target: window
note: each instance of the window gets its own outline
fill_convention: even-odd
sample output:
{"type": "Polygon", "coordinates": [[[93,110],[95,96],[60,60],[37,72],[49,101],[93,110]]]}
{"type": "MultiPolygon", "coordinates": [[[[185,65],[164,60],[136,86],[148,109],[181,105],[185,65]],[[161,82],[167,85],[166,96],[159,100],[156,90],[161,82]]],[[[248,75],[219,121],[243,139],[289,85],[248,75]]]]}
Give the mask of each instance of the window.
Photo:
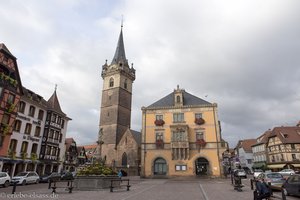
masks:
{"type": "Polygon", "coordinates": [[[10,151],[15,152],[16,151],[17,143],[18,141],[15,139],[11,139],[10,145],[9,148],[10,151]]]}
{"type": "Polygon", "coordinates": [[[0,147],[2,147],[4,139],[4,136],[0,135],[0,147]]]}
{"type": "Polygon", "coordinates": [[[2,120],[2,124],[9,125],[10,115],[6,114],[4,114],[2,120]]]}
{"type": "Polygon", "coordinates": [[[178,171],[186,171],[187,170],[187,166],[185,165],[175,165],[175,170],[178,171]]]}
{"type": "Polygon", "coordinates": [[[48,138],[49,138],[53,139],[54,137],[54,130],[52,129],[51,128],[50,133],[48,138]]]}
{"type": "Polygon", "coordinates": [[[184,122],[184,113],[174,113],[173,116],[173,122],[184,122]]]}
{"type": "Polygon", "coordinates": [[[35,153],[36,155],[37,151],[38,145],[37,143],[33,143],[32,146],[31,153],[35,153]]]}
{"type": "Polygon", "coordinates": [[[43,110],[39,110],[38,117],[39,120],[43,120],[44,112],[43,110]]]}
{"type": "Polygon", "coordinates": [[[124,84],[124,88],[127,89],[127,79],[125,79],[124,84]]]}
{"type": "Polygon", "coordinates": [[[22,101],[20,101],[19,104],[18,112],[23,113],[24,113],[26,105],[26,103],[22,101]]]}
{"type": "Polygon", "coordinates": [[[178,96],[180,95],[176,96],[176,102],[179,103],[180,103],[180,96],[178,96]]]}
{"type": "Polygon", "coordinates": [[[156,135],[156,141],[160,141],[158,140],[163,141],[163,133],[161,132],[157,132],[156,135]]]}
{"type": "Polygon", "coordinates": [[[19,152],[24,153],[28,152],[27,151],[28,146],[28,142],[24,141],[22,142],[21,151],[19,152]]]}
{"type": "Polygon", "coordinates": [[[174,131],[173,134],[173,141],[177,141],[175,142],[182,141],[186,141],[186,135],[184,131],[174,131]]]}
{"type": "Polygon", "coordinates": [[[296,157],[296,154],[290,154],[292,155],[292,159],[294,160],[298,159],[296,157]]]}
{"type": "Polygon", "coordinates": [[[156,120],[163,120],[163,115],[156,115],[156,120]]]}
{"type": "Polygon", "coordinates": [[[32,117],[34,117],[35,111],[35,107],[34,106],[30,106],[29,110],[29,114],[28,115],[32,117]]]}
{"type": "Polygon", "coordinates": [[[12,94],[8,94],[7,103],[12,104],[13,104],[15,99],[15,95],[12,94]]]}
{"type": "Polygon", "coordinates": [[[14,129],[13,130],[17,132],[20,132],[20,130],[22,122],[20,120],[16,120],[14,124],[14,129]]]}
{"type": "Polygon", "coordinates": [[[110,78],[109,83],[109,87],[113,87],[114,85],[114,79],[112,78],[110,78]]]}
{"type": "Polygon", "coordinates": [[[291,144],[291,149],[295,150],[295,144],[291,144]]]}
{"type": "Polygon", "coordinates": [[[57,117],[56,113],[55,115],[54,113],[51,117],[51,122],[52,122],[56,123],[57,117]]]}
{"type": "Polygon", "coordinates": [[[122,166],[127,166],[127,155],[125,151],[122,156],[122,166]]]}
{"type": "Polygon", "coordinates": [[[36,126],[35,131],[34,137],[35,135],[35,137],[39,137],[40,136],[41,128],[42,127],[36,126]]]}
{"type": "Polygon", "coordinates": [[[199,119],[202,118],[202,113],[196,113],[195,115],[195,119],[199,119]]]}
{"type": "Polygon", "coordinates": [[[61,128],[64,128],[64,124],[65,122],[62,118],[61,128]]]}
{"type": "Polygon", "coordinates": [[[25,134],[31,135],[29,134],[31,134],[31,130],[32,126],[31,124],[27,123],[25,129],[25,134]]]}
{"type": "Polygon", "coordinates": [[[196,140],[199,140],[204,139],[204,133],[202,132],[196,132],[196,140]]]}
{"type": "Polygon", "coordinates": [[[167,171],[167,165],[165,159],[161,158],[157,158],[154,162],[154,175],[166,175],[167,171]]]}
{"type": "Polygon", "coordinates": [[[51,149],[50,145],[49,147],[48,145],[46,148],[46,154],[45,152],[46,155],[50,155],[51,149]]]}
{"type": "Polygon", "coordinates": [[[59,137],[59,142],[62,142],[62,134],[60,134],[59,137]]]}

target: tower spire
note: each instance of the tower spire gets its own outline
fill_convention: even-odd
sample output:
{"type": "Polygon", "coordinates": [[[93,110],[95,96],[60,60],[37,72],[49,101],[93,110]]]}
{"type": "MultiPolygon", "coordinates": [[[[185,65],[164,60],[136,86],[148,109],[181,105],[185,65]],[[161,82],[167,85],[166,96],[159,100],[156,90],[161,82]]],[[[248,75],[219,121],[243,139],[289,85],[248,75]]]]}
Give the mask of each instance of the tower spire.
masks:
{"type": "Polygon", "coordinates": [[[112,61],[111,64],[116,64],[120,63],[127,64],[127,60],[126,58],[124,45],[123,38],[123,20],[122,18],[121,29],[118,41],[116,50],[112,61]]]}

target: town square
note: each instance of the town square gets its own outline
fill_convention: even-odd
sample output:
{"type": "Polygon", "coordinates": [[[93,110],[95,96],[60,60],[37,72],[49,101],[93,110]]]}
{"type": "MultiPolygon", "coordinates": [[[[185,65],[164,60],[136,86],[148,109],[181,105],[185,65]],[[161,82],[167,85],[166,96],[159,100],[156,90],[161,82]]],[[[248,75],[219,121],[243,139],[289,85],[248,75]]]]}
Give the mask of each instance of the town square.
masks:
{"type": "Polygon", "coordinates": [[[257,0],[241,2],[234,0],[225,2],[219,0],[157,1],[118,0],[64,1],[11,0],[3,2],[0,11],[0,23],[3,27],[0,36],[0,197],[6,199],[143,199],[202,199],[206,200],[239,199],[298,199],[300,195],[300,92],[298,88],[300,75],[298,53],[300,49],[297,7],[300,3],[296,1],[287,2],[280,0],[261,2],[257,0]]]}

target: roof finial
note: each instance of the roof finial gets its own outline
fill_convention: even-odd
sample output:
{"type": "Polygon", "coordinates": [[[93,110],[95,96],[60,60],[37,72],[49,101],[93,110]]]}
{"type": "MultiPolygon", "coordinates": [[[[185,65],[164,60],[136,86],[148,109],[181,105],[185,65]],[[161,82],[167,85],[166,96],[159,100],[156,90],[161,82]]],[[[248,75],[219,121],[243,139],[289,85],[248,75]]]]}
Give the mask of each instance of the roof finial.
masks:
{"type": "Polygon", "coordinates": [[[121,24],[121,28],[123,28],[123,16],[122,14],[121,24]]]}
{"type": "Polygon", "coordinates": [[[57,84],[55,84],[55,93],[57,89],[57,84]]]}

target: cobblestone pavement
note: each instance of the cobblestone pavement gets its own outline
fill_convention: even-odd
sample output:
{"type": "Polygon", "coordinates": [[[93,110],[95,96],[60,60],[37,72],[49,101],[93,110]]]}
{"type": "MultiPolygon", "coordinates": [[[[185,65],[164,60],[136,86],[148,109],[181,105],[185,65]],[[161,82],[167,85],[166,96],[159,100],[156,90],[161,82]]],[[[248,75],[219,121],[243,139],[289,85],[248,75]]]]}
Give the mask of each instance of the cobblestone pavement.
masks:
{"type": "MultiPolygon", "coordinates": [[[[131,186],[130,191],[126,191],[126,187],[112,192],[108,189],[96,191],[74,191],[70,194],[64,188],[57,188],[57,194],[51,194],[51,190],[47,188],[48,184],[40,184],[36,186],[39,187],[38,191],[30,190],[22,193],[24,196],[19,195],[19,197],[13,199],[40,199],[47,200],[45,199],[80,200],[153,200],[197,200],[230,200],[253,199],[253,192],[250,187],[249,181],[245,181],[245,186],[242,192],[239,192],[233,189],[230,179],[211,179],[189,178],[158,179],[140,179],[137,177],[131,177],[131,186]]],[[[0,199],[12,199],[11,197],[2,195],[0,199]]],[[[281,199],[278,194],[274,199],[281,199]]]]}

